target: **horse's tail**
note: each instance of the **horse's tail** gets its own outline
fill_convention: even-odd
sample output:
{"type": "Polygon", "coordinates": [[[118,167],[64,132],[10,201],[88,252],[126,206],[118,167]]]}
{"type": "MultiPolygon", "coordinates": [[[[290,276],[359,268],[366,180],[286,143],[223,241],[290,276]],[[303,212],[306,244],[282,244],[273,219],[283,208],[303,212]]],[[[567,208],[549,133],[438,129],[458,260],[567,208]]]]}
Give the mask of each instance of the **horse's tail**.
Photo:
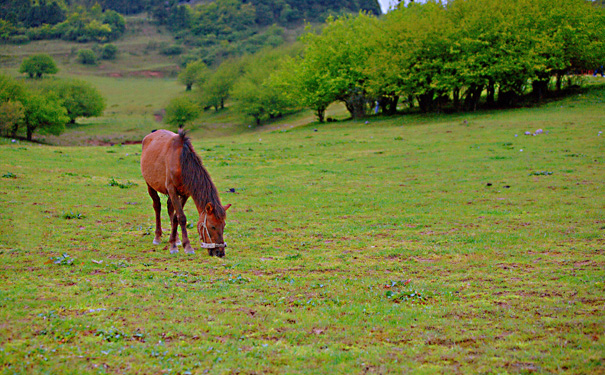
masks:
{"type": "Polygon", "coordinates": [[[207,171],[204,167],[200,158],[195,152],[188,136],[185,130],[179,129],[178,134],[182,143],[182,148],[180,160],[181,172],[181,179],[188,194],[193,198],[196,203],[200,202],[204,204],[208,202],[212,203],[217,217],[221,218],[225,216],[225,211],[219,199],[218,192],[207,171]]]}

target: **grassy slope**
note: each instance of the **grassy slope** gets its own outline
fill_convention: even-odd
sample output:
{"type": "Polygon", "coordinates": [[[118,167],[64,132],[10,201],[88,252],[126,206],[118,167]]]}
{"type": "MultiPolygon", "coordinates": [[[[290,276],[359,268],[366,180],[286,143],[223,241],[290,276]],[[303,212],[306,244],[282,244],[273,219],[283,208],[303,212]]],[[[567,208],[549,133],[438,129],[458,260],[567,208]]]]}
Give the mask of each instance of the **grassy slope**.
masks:
{"type": "Polygon", "coordinates": [[[2,45],[0,51],[0,62],[3,69],[10,69],[17,71],[23,58],[32,54],[45,53],[53,56],[62,73],[72,75],[96,75],[101,76],[113,74],[132,75],[145,71],[157,71],[172,75],[178,68],[175,58],[165,56],[159,53],[159,44],[164,43],[169,44],[174,42],[173,37],[165,30],[159,29],[143,16],[126,17],[127,25],[127,30],[124,36],[112,43],[118,48],[119,54],[115,61],[101,60],[99,66],[85,66],[77,62],[77,51],[81,49],[90,49],[97,43],[79,43],[60,40],[51,40],[37,41],[22,45],[2,45]]]}
{"type": "MultiPolygon", "coordinates": [[[[0,178],[0,369],[7,372],[205,373],[371,373],[498,372],[599,373],[605,367],[605,274],[603,198],[604,150],[605,92],[602,88],[539,108],[449,116],[395,118],[297,127],[289,130],[210,138],[195,134],[194,143],[230,209],[226,234],[229,255],[221,261],[202,254],[170,256],[165,246],[152,246],[152,208],[138,168],[140,145],[86,148],[70,148],[8,143],[0,145],[0,173],[15,173],[16,178],[0,178]],[[65,254],[76,259],[71,266],[48,260],[65,254]],[[108,186],[110,179],[138,184],[128,189],[108,186]],[[522,135],[540,128],[546,131],[541,136],[522,135]],[[81,213],[83,219],[64,219],[81,213]]],[[[196,216],[191,204],[186,211],[191,222],[196,216]]]]}

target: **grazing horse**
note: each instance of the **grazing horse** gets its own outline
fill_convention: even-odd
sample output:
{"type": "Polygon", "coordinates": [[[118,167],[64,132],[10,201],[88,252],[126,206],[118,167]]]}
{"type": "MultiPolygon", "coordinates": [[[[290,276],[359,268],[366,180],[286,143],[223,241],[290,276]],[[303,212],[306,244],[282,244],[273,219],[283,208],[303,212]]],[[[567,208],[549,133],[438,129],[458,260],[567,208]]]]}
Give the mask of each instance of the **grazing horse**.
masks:
{"type": "Polygon", "coordinates": [[[194,253],[187,234],[187,222],[183,209],[189,197],[193,199],[199,214],[197,228],[203,248],[207,248],[210,256],[224,257],[226,244],[223,240],[223,233],[225,225],[226,211],[231,205],[222,206],[216,187],[212,181],[200,158],[193,149],[190,139],[183,130],[179,130],[178,134],[165,130],[157,130],[146,136],[142,141],[141,171],[148,187],[148,192],[152,199],[155,212],[156,224],[154,244],[160,244],[162,232],[161,225],[161,203],[158,193],[168,195],[167,207],[171,223],[171,234],[169,239],[170,253],[178,253],[177,242],[177,229],[180,224],[182,235],[182,244],[186,253],[194,253]]]}

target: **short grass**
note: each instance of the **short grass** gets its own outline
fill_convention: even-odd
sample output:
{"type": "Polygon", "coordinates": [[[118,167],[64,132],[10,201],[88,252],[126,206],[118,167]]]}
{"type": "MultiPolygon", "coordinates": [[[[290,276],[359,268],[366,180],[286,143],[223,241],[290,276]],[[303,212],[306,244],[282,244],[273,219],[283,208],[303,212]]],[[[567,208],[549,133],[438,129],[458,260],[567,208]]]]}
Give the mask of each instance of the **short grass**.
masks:
{"type": "MultiPolygon", "coordinates": [[[[0,147],[0,371],[7,373],[177,373],[181,374],[266,373],[604,373],[605,365],[605,134],[605,89],[601,86],[540,108],[446,116],[408,116],[295,127],[216,138],[195,134],[193,142],[219,189],[224,204],[231,203],[225,237],[229,245],[226,259],[209,258],[205,253],[169,255],[166,245],[152,246],[153,210],[139,171],[140,145],[97,147],[59,147],[3,141],[0,147]]],[[[197,221],[192,204],[186,208],[190,222],[197,221]]]]}

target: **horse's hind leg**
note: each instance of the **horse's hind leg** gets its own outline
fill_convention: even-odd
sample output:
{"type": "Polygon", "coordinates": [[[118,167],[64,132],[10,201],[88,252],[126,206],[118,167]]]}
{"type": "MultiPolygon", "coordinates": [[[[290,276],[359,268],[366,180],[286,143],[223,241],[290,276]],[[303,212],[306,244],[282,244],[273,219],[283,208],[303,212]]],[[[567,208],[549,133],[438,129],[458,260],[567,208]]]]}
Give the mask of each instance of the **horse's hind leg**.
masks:
{"type": "Polygon", "coordinates": [[[167,201],[167,208],[170,220],[171,228],[171,232],[169,240],[170,248],[170,253],[178,253],[178,233],[177,235],[178,221],[177,216],[175,213],[171,198],[169,197],[167,201]]]}
{"type": "MultiPolygon", "coordinates": [[[[172,228],[174,217],[174,208],[169,197],[168,198],[167,203],[167,207],[170,221],[171,227],[171,232],[173,227],[172,228]]],[[[181,245],[181,242],[178,237],[178,233],[175,233],[175,242],[177,246],[181,245]]]]}
{"type": "Polygon", "coordinates": [[[148,185],[148,192],[153,202],[153,206],[155,213],[156,222],[155,235],[153,242],[156,245],[161,243],[162,230],[161,227],[161,203],[160,198],[156,190],[155,190],[148,185]]]}

